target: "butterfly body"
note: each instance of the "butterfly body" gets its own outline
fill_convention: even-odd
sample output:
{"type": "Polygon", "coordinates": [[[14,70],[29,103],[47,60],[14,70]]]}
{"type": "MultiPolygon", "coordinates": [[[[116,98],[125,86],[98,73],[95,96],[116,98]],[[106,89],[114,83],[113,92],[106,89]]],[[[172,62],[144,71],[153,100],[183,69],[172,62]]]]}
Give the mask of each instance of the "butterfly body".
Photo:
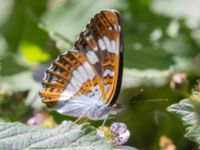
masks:
{"type": "Polygon", "coordinates": [[[118,112],[114,104],[118,96],[121,84],[123,61],[123,47],[121,33],[121,28],[119,16],[119,13],[113,10],[103,10],[93,17],[90,22],[83,31],[74,45],[73,49],[57,57],[46,72],[42,84],[42,88],[39,95],[43,98],[43,102],[47,104],[47,106],[56,108],[54,109],[63,114],[75,117],[86,117],[91,120],[103,120],[109,116],[114,115],[118,112]]]}

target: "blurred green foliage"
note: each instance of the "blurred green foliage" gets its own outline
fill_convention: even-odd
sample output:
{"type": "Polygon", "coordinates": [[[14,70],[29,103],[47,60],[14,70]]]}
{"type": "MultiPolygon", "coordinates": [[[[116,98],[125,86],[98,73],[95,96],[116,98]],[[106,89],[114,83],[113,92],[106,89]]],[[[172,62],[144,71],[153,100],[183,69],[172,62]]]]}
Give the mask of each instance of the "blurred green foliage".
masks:
{"type": "MultiPolygon", "coordinates": [[[[107,122],[118,121],[126,123],[132,134],[128,144],[141,149],[159,149],[159,140],[162,135],[168,136],[174,143],[178,149],[186,150],[189,149],[197,149],[198,146],[184,137],[185,130],[180,120],[175,116],[167,112],[166,108],[170,105],[190,95],[190,91],[200,74],[200,42],[199,37],[194,33],[200,33],[200,26],[192,27],[188,25],[186,16],[181,17],[165,15],[161,12],[155,10],[153,5],[161,0],[154,0],[149,1],[145,0],[100,0],[42,0],[37,0],[33,1],[29,0],[0,0],[1,13],[0,18],[0,61],[1,65],[0,76],[0,119],[8,121],[17,121],[26,122],[35,112],[45,109],[38,95],[40,83],[43,73],[40,69],[47,65],[62,52],[70,49],[73,43],[90,18],[101,9],[111,8],[116,9],[121,13],[124,34],[125,52],[125,64],[123,82],[123,89],[118,102],[128,104],[127,109],[118,115],[116,119],[107,122]],[[187,75],[187,84],[177,82],[172,78],[177,72],[181,72],[187,75]],[[150,99],[168,99],[168,101],[150,102],[143,102],[150,99]],[[127,101],[129,96],[141,90],[145,91],[127,101]]],[[[73,119],[52,111],[50,113],[58,123],[66,119],[73,119]]],[[[100,122],[92,122],[92,125],[99,126],[100,122]]],[[[172,9],[176,10],[176,6],[172,6],[172,9]]]]}

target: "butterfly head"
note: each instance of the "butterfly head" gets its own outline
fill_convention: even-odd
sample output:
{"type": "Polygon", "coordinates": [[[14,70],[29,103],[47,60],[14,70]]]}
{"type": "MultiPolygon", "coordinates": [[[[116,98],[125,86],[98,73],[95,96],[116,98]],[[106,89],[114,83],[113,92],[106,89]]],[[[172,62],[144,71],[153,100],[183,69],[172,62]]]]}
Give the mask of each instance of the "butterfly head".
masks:
{"type": "Polygon", "coordinates": [[[111,118],[116,116],[117,114],[124,110],[124,107],[120,104],[115,103],[113,106],[112,105],[109,113],[109,117],[111,117],[111,118]]]}

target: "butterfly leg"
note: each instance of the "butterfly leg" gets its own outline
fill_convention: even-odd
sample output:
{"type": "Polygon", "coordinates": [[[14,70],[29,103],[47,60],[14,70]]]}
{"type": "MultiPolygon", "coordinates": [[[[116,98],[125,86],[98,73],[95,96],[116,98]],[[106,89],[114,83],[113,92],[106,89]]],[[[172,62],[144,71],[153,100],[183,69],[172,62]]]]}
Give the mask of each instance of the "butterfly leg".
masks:
{"type": "Polygon", "coordinates": [[[106,124],[107,118],[108,120],[109,115],[107,115],[104,120],[101,126],[102,127],[106,124]]]}
{"type": "Polygon", "coordinates": [[[80,115],[74,122],[75,123],[79,123],[83,121],[83,123],[87,121],[89,119],[85,117],[82,116],[84,116],[88,113],[89,109],[88,109],[80,115]]]}

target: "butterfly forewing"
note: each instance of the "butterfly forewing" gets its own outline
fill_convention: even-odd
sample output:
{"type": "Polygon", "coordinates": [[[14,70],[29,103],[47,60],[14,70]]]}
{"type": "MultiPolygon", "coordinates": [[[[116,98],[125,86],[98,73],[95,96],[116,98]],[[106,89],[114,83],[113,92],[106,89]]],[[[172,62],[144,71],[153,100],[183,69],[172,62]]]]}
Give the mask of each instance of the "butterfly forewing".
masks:
{"type": "Polygon", "coordinates": [[[122,52],[123,46],[121,34],[121,27],[120,20],[118,12],[111,10],[103,10],[92,18],[89,24],[88,24],[75,43],[74,48],[78,50],[85,55],[88,61],[93,65],[101,80],[104,86],[103,89],[105,93],[105,99],[107,104],[113,104],[116,100],[118,96],[121,84],[122,68],[123,61],[122,58],[122,52]]]}

